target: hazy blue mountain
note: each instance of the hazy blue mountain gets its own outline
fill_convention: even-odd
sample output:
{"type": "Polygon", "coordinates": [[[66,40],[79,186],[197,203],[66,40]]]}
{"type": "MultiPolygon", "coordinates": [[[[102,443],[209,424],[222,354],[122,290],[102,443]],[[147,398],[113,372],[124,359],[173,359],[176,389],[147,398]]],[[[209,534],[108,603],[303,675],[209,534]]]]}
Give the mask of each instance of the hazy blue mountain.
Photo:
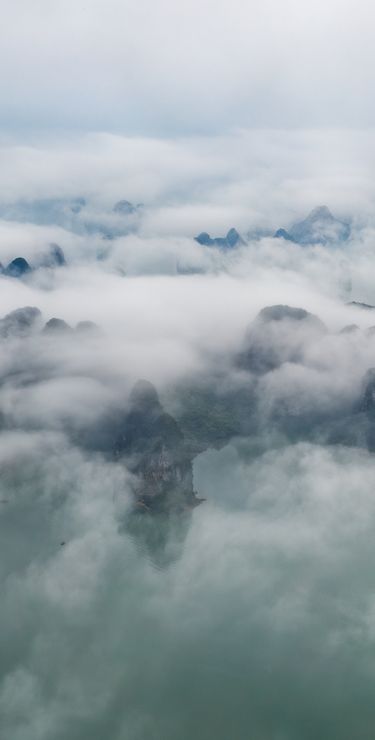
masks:
{"type": "Polygon", "coordinates": [[[3,269],[3,274],[6,276],[16,278],[20,278],[26,275],[31,272],[31,267],[26,259],[22,257],[18,257],[13,259],[5,269],[3,269]]]}
{"type": "Polygon", "coordinates": [[[294,242],[295,240],[288,231],[283,228],[279,228],[276,232],[275,231],[274,238],[284,239],[285,240],[294,242]]]}
{"type": "Polygon", "coordinates": [[[39,309],[35,307],[28,307],[19,308],[7,314],[4,318],[0,320],[0,337],[17,336],[23,336],[27,334],[41,322],[41,313],[39,309]]]}
{"type": "Polygon", "coordinates": [[[271,371],[278,367],[284,362],[298,363],[302,361],[305,342],[312,341],[326,332],[326,328],[319,318],[303,309],[291,307],[286,305],[276,305],[263,308],[247,331],[244,348],[238,359],[240,367],[257,374],[261,374],[271,371]]]}
{"type": "Polygon", "coordinates": [[[96,209],[82,197],[74,198],[51,198],[19,201],[12,203],[0,203],[0,218],[23,223],[32,223],[47,226],[55,225],[78,234],[98,234],[104,238],[111,239],[128,233],[135,228],[134,218],[141,208],[141,204],[134,205],[126,200],[122,200],[115,204],[113,208],[107,209],[96,209]]]}
{"type": "Polygon", "coordinates": [[[328,207],[324,205],[314,208],[304,220],[295,223],[287,230],[279,228],[273,236],[296,242],[301,245],[316,244],[327,244],[344,241],[348,239],[350,235],[350,225],[341,221],[333,216],[328,207]]]}
{"type": "Polygon", "coordinates": [[[31,264],[23,257],[15,257],[4,269],[4,266],[0,264],[0,273],[8,277],[17,278],[22,278],[38,268],[55,268],[65,266],[66,262],[64,253],[61,247],[56,244],[50,244],[48,251],[39,255],[31,264]]]}
{"type": "Polygon", "coordinates": [[[235,228],[231,228],[225,237],[218,237],[212,238],[207,232],[203,232],[194,238],[200,244],[204,246],[215,247],[226,249],[231,249],[237,246],[242,245],[245,243],[239,233],[235,228]]]}
{"type": "Polygon", "coordinates": [[[52,268],[66,266],[66,261],[64,253],[62,249],[58,244],[51,243],[47,252],[41,256],[38,266],[52,268]]]}
{"type": "Polygon", "coordinates": [[[117,214],[127,216],[136,213],[137,207],[127,200],[120,200],[115,204],[113,208],[113,212],[117,214]]]}
{"type": "Polygon", "coordinates": [[[59,225],[65,228],[69,228],[75,221],[77,216],[86,205],[85,199],[81,197],[70,199],[63,199],[53,198],[18,201],[14,203],[0,204],[0,217],[9,220],[34,223],[42,225],[59,225]]]}

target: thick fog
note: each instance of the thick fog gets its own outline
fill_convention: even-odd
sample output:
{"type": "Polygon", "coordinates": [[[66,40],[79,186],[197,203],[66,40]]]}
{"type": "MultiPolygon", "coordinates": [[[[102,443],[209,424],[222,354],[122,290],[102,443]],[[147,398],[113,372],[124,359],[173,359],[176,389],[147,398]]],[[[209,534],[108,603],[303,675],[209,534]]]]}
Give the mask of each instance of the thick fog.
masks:
{"type": "Polygon", "coordinates": [[[0,735],[8,740],[229,740],[372,740],[375,715],[373,707],[375,618],[373,559],[375,552],[375,293],[372,132],[311,132],[297,134],[265,131],[201,139],[135,139],[106,135],[2,140],[3,165],[0,176],[0,469],[0,651],[0,735]]]}
{"type": "Polygon", "coordinates": [[[1,720],[3,736],[15,738],[170,738],[248,736],[271,738],[371,738],[374,718],[372,697],[374,622],[373,577],[374,535],[373,458],[367,452],[302,444],[266,454],[254,463],[245,461],[246,450],[230,446],[196,463],[195,483],[210,499],[195,512],[179,557],[163,570],[156,567],[118,525],[129,503],[126,477],[121,469],[85,459],[58,438],[2,436],[3,493],[10,500],[2,515],[2,649],[1,720]]]}

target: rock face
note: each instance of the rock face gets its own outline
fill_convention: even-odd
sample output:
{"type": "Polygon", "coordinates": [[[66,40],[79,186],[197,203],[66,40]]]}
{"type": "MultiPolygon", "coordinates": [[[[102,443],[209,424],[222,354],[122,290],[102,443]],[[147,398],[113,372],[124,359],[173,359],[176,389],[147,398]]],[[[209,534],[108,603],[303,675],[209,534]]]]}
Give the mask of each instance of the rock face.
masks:
{"type": "Polygon", "coordinates": [[[31,268],[27,260],[22,257],[18,257],[13,260],[8,265],[3,272],[5,276],[16,278],[20,278],[27,274],[31,272],[31,268]]]}
{"type": "Polygon", "coordinates": [[[238,359],[240,367],[256,374],[263,374],[277,368],[285,362],[302,363],[305,348],[308,343],[315,341],[325,334],[326,328],[319,318],[301,308],[296,308],[285,305],[276,305],[262,309],[251,326],[249,327],[245,341],[245,347],[238,359]]]}
{"type": "Polygon", "coordinates": [[[297,222],[287,230],[283,229],[279,229],[274,236],[295,242],[302,245],[328,244],[347,240],[350,235],[350,228],[349,224],[343,222],[333,216],[327,206],[319,206],[311,211],[309,215],[304,220],[297,222]]]}
{"type": "Polygon", "coordinates": [[[0,320],[0,336],[4,337],[15,336],[24,336],[30,333],[35,326],[41,321],[41,313],[39,309],[35,307],[23,307],[15,310],[6,315],[3,319],[0,320]]]}
{"type": "Polygon", "coordinates": [[[239,245],[243,245],[244,242],[238,231],[234,228],[231,228],[225,237],[220,237],[212,238],[207,232],[203,232],[194,239],[200,244],[204,246],[217,247],[225,249],[232,249],[239,245]]]}
{"type": "Polygon", "coordinates": [[[181,510],[194,508],[199,502],[193,490],[192,458],[185,445],[183,435],[175,419],[165,412],[160,403],[157,392],[152,384],[144,380],[139,380],[130,394],[129,409],[123,419],[114,447],[117,457],[124,457],[128,467],[137,477],[136,496],[138,505],[146,510],[181,510]]]}

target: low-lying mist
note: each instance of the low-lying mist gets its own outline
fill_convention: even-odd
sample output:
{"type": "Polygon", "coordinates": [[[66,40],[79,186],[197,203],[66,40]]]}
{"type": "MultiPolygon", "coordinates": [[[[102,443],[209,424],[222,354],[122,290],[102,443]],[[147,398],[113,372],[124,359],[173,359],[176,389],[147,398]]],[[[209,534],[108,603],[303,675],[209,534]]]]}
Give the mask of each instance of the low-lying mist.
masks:
{"type": "Polygon", "coordinates": [[[4,144],[8,159],[0,180],[0,471],[0,571],[2,592],[0,614],[0,735],[8,740],[298,740],[372,740],[375,717],[373,706],[375,617],[373,558],[375,554],[375,294],[373,191],[366,164],[371,134],[341,134],[319,173],[314,157],[324,151],[322,133],[249,135],[245,131],[216,141],[133,141],[104,135],[42,147],[36,142],[21,147],[4,144]],[[340,180],[340,156],[348,141],[347,177],[340,180]],[[232,245],[227,237],[232,226],[239,231],[232,245]],[[75,164],[76,182],[67,175],[75,164]]]}

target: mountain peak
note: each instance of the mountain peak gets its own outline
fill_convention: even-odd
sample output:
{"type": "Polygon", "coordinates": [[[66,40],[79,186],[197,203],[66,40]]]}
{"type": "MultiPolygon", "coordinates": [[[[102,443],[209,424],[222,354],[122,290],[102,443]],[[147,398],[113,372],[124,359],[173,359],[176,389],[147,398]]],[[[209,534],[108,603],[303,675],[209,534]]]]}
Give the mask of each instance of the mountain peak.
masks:
{"type": "Polygon", "coordinates": [[[16,257],[7,267],[4,271],[5,275],[10,277],[19,278],[25,275],[30,272],[31,272],[31,268],[27,260],[22,257],[16,257]]]}
{"type": "Polygon", "coordinates": [[[150,382],[144,379],[139,379],[134,385],[130,394],[130,404],[132,408],[143,409],[154,409],[160,407],[160,403],[157,391],[154,385],[150,382]]]}
{"type": "Polygon", "coordinates": [[[209,233],[205,232],[200,233],[199,235],[195,237],[195,241],[196,241],[203,246],[210,246],[217,247],[225,249],[230,249],[235,247],[238,245],[243,245],[244,241],[238,231],[234,227],[230,228],[225,237],[211,237],[209,233]]]}
{"type": "Polygon", "coordinates": [[[316,207],[312,210],[307,218],[310,220],[324,220],[328,219],[330,220],[334,219],[333,215],[329,209],[326,205],[322,205],[316,207]]]}
{"type": "Polygon", "coordinates": [[[314,208],[306,218],[293,224],[288,230],[280,229],[275,233],[275,237],[282,238],[296,242],[301,245],[328,244],[345,241],[350,237],[350,225],[341,221],[334,216],[326,205],[321,205],[314,208]]]}
{"type": "Polygon", "coordinates": [[[226,240],[229,247],[233,247],[237,245],[238,244],[243,244],[243,241],[239,233],[236,228],[232,227],[228,232],[226,236],[226,240]]]}

